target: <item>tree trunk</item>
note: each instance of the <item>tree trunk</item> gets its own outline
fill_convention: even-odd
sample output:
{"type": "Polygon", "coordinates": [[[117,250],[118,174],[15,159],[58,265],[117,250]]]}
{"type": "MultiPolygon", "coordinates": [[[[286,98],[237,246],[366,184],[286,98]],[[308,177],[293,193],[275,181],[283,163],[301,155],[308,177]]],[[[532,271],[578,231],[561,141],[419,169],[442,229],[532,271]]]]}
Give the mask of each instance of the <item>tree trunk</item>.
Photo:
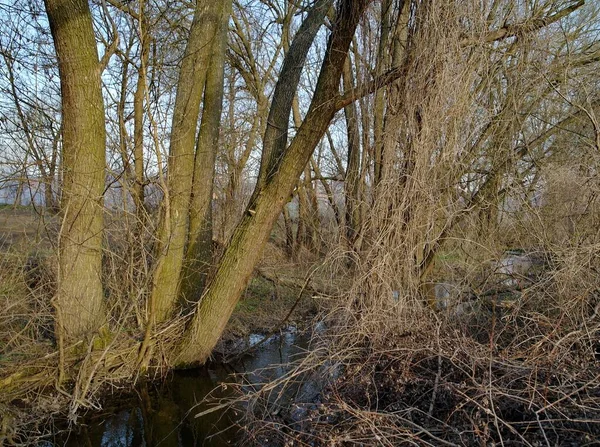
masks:
{"type": "Polygon", "coordinates": [[[45,180],[45,202],[46,210],[53,214],[59,212],[60,182],[56,175],[57,173],[57,163],[59,152],[59,145],[61,138],[62,131],[62,126],[53,134],[52,145],[52,151],[47,172],[48,176],[45,180]]]}
{"type": "Polygon", "coordinates": [[[285,233],[285,246],[286,252],[289,257],[292,257],[294,252],[294,247],[295,243],[291,217],[290,217],[288,208],[287,203],[283,208],[282,214],[283,214],[285,233]]]}
{"type": "Polygon", "coordinates": [[[175,364],[182,365],[205,362],[218,340],[234,308],[247,285],[275,223],[316,146],[324,134],[336,111],[336,105],[332,98],[337,96],[342,70],[355,29],[369,1],[365,0],[345,0],[340,3],[311,105],[305,120],[290,145],[276,164],[262,187],[257,186],[245,213],[235,231],[212,280],[198,305],[197,310],[185,335],[179,352],[175,354],[175,364]]]}
{"type": "Polygon", "coordinates": [[[301,248],[311,249],[310,242],[310,226],[308,217],[309,213],[307,196],[305,186],[306,188],[306,180],[300,181],[297,187],[298,209],[298,215],[297,226],[294,249],[293,250],[293,256],[297,258],[301,248]]]}
{"type": "MultiPolygon", "coordinates": [[[[360,134],[357,119],[357,112],[355,103],[351,103],[344,108],[346,123],[348,147],[346,175],[344,184],[346,203],[346,236],[349,248],[352,250],[356,241],[360,224],[360,209],[359,205],[360,201],[359,193],[360,189],[359,185],[360,179],[360,134]]],[[[344,91],[354,88],[354,83],[350,59],[347,59],[344,67],[343,78],[344,91]]]]}
{"type": "MultiPolygon", "coordinates": [[[[374,108],[374,151],[373,155],[374,161],[374,184],[375,186],[381,181],[381,168],[383,157],[383,146],[385,106],[385,89],[380,89],[375,93],[374,108]]],[[[392,0],[383,0],[381,7],[381,33],[379,43],[376,65],[376,74],[381,75],[389,64],[389,54],[388,47],[389,41],[392,6],[392,0]]]]}
{"type": "Polygon", "coordinates": [[[318,216],[318,200],[312,183],[312,179],[310,163],[308,163],[304,170],[304,180],[298,190],[299,202],[301,205],[299,209],[299,226],[301,221],[303,222],[304,233],[301,235],[305,239],[299,244],[312,251],[318,249],[319,229],[320,228],[318,216]]]}
{"type": "MultiPolygon", "coordinates": [[[[299,183],[297,188],[298,206],[298,219],[297,234],[294,247],[291,254],[295,255],[299,254],[300,248],[303,247],[311,251],[317,248],[317,241],[319,228],[318,217],[318,203],[315,190],[312,184],[311,167],[309,162],[304,170],[304,178],[299,183]]],[[[292,112],[294,124],[298,128],[301,126],[302,122],[298,98],[295,94],[292,105],[292,112]]]]}
{"type": "Polygon", "coordinates": [[[89,6],[86,0],[44,0],[57,54],[61,84],[63,131],[63,177],[62,210],[64,214],[59,243],[59,266],[57,295],[54,300],[57,311],[57,329],[59,338],[68,343],[92,334],[105,324],[101,275],[103,219],[103,195],[105,179],[105,141],[106,137],[99,62],[89,6]]]}
{"type": "Polygon", "coordinates": [[[189,211],[194,165],[194,153],[198,118],[206,77],[207,69],[221,18],[221,4],[217,2],[198,2],[191,27],[190,34],[180,69],[173,115],[168,166],[168,179],[169,199],[165,200],[164,211],[159,230],[159,254],[150,301],[150,317],[153,325],[166,320],[174,311],[178,296],[180,278],[188,232],[189,211]]]}
{"type": "Polygon", "coordinates": [[[258,188],[263,187],[270,175],[274,174],[274,170],[281,158],[287,145],[289,121],[291,110],[307,55],[316,35],[324,20],[331,6],[332,0],[318,0],[308,14],[293,40],[289,49],[286,53],[281,72],[278,79],[273,96],[271,108],[268,116],[267,125],[263,141],[263,146],[259,176],[257,183],[258,188]]]}
{"type": "Polygon", "coordinates": [[[54,175],[46,175],[42,177],[43,181],[44,189],[44,202],[45,208],[49,213],[54,213],[56,209],[55,204],[53,188],[54,175]]]}
{"type": "Polygon", "coordinates": [[[222,3],[222,17],[214,46],[206,79],[201,125],[196,148],[194,174],[189,219],[189,242],[185,259],[181,297],[183,302],[197,300],[203,290],[212,260],[212,239],[213,233],[212,208],[213,182],[222,108],[224,84],[224,72],[225,52],[227,40],[227,25],[231,9],[231,1],[222,3]]]}
{"type": "Polygon", "coordinates": [[[150,48],[150,36],[147,30],[147,23],[145,12],[145,8],[146,0],[139,1],[138,23],[140,38],[140,65],[138,69],[137,83],[133,101],[134,139],[134,148],[133,152],[134,166],[133,198],[136,210],[138,234],[140,233],[146,221],[145,197],[144,188],[145,182],[144,157],[144,131],[143,127],[144,115],[144,99],[146,95],[147,85],[146,77],[150,48]]]}
{"type": "Polygon", "coordinates": [[[323,177],[317,162],[315,161],[313,156],[311,159],[311,164],[312,168],[315,173],[316,177],[320,180],[322,186],[326,193],[328,200],[329,204],[333,211],[335,220],[338,228],[342,228],[342,215],[339,209],[338,205],[335,200],[335,196],[331,187],[323,177]]]}
{"type": "MultiPolygon", "coordinates": [[[[408,0],[402,0],[399,5],[399,9],[393,31],[387,37],[391,50],[391,66],[394,68],[407,65],[407,49],[409,37],[409,26],[411,14],[411,6],[412,2],[408,0]]],[[[392,167],[390,165],[393,158],[393,150],[391,154],[385,154],[386,147],[393,147],[395,135],[394,129],[392,128],[394,119],[390,119],[390,113],[389,106],[390,100],[387,96],[384,101],[387,106],[383,115],[383,132],[381,136],[382,140],[378,141],[376,136],[376,141],[380,146],[375,151],[376,164],[379,163],[379,168],[378,173],[375,177],[376,184],[380,183],[392,167]]],[[[396,92],[397,88],[390,88],[386,90],[396,92]]],[[[376,108],[382,106],[376,104],[376,108]]]]}

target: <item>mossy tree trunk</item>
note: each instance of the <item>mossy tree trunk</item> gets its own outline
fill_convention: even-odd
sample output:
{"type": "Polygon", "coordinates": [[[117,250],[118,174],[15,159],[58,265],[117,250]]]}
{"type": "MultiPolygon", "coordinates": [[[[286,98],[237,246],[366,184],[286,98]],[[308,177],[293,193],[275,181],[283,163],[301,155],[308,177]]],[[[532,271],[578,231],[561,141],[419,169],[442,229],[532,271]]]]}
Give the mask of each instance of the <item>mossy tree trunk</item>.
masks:
{"type": "Polygon", "coordinates": [[[67,343],[92,335],[106,323],[101,275],[103,219],[103,195],[105,180],[105,149],[106,137],[103,100],[101,91],[100,68],[88,0],[44,0],[58,60],[62,99],[63,140],[62,147],[63,187],[61,208],[64,217],[59,240],[59,260],[58,289],[54,301],[57,312],[57,331],[60,339],[67,343]]]}
{"type": "MultiPolygon", "coordinates": [[[[179,74],[171,130],[168,166],[168,193],[163,204],[163,211],[158,237],[159,242],[157,263],[150,300],[150,320],[152,325],[166,320],[175,310],[178,297],[185,248],[188,238],[189,213],[193,179],[198,118],[209,64],[213,48],[219,35],[218,31],[224,2],[198,1],[196,8],[179,74]]],[[[204,180],[212,182],[212,178],[204,180]]]]}
{"type": "Polygon", "coordinates": [[[180,297],[184,303],[196,301],[204,288],[212,260],[212,241],[213,233],[212,210],[213,182],[215,170],[215,164],[219,134],[224,90],[224,75],[225,53],[227,41],[227,25],[231,9],[231,0],[222,4],[221,18],[207,73],[204,94],[202,118],[196,148],[191,201],[189,215],[189,241],[185,256],[180,297]]]}
{"type": "MultiPolygon", "coordinates": [[[[324,134],[336,111],[338,102],[332,99],[338,97],[340,79],[348,50],[358,23],[369,1],[365,0],[346,0],[340,2],[311,105],[304,121],[291,143],[279,156],[274,152],[263,158],[263,164],[266,159],[270,166],[266,171],[266,177],[256,188],[244,215],[237,227],[213,277],[198,305],[197,310],[184,337],[180,350],[175,355],[174,362],[180,366],[205,362],[218,340],[260,257],[273,227],[316,146],[324,134]]],[[[289,107],[285,116],[289,117],[289,107]]]]}

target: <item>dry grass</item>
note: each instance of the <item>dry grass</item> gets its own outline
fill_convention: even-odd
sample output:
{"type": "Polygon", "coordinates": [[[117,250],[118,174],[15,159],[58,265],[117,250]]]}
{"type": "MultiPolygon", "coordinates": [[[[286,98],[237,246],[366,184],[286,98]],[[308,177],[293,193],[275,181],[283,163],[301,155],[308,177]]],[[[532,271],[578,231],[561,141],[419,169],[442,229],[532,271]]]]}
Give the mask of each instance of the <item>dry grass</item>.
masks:
{"type": "Polygon", "coordinates": [[[419,319],[409,324],[390,308],[379,309],[362,307],[357,315],[356,303],[337,307],[324,316],[328,331],[315,335],[310,353],[286,376],[249,395],[245,389],[241,398],[248,415],[248,442],[260,445],[305,445],[529,445],[595,445],[600,439],[600,299],[598,277],[590,274],[599,266],[590,264],[587,254],[571,255],[568,259],[555,258],[537,281],[526,288],[520,298],[509,307],[494,306],[486,296],[478,299],[482,305],[477,311],[459,318],[451,313],[433,313],[422,309],[419,319]],[[321,386],[320,393],[306,400],[298,396],[291,405],[283,396],[282,388],[301,388],[303,382],[321,386]],[[575,262],[579,265],[578,288],[562,287],[575,262]]]}

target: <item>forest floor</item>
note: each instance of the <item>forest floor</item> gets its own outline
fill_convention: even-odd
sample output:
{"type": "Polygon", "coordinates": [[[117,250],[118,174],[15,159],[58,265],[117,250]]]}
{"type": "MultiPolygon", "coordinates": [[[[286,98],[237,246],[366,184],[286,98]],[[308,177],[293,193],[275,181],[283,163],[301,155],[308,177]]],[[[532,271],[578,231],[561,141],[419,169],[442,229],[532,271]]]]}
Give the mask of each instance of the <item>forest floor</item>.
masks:
{"type": "MultiPolygon", "coordinates": [[[[403,322],[389,309],[357,308],[357,300],[345,304],[343,291],[348,285],[339,271],[329,272],[318,258],[305,256],[290,260],[278,245],[270,241],[245,293],[237,305],[216,352],[233,357],[251,333],[269,336],[290,327],[309,328],[315,315],[325,316],[324,331],[313,334],[314,342],[291,372],[263,390],[274,389],[289,377],[289,386],[317,385],[318,393],[275,408],[268,392],[253,397],[243,388],[236,400],[254,403],[241,408],[250,417],[246,421],[249,445],[596,445],[600,442],[600,338],[597,275],[586,276],[579,269],[576,282],[565,282],[563,262],[556,258],[519,296],[513,306],[496,306],[486,295],[479,298],[491,305],[457,319],[451,313],[425,311],[417,318],[403,322]]],[[[2,413],[26,417],[40,407],[49,413],[65,414],[55,403],[70,405],[69,396],[58,395],[53,386],[58,355],[51,339],[53,325],[48,292],[35,302],[22,271],[30,255],[52,256],[53,249],[47,229],[58,228],[56,217],[43,221],[30,209],[0,208],[0,386],[12,386],[5,381],[18,363],[35,367],[36,374],[45,377],[47,387],[41,394],[38,387],[17,398],[0,395],[0,446],[8,436],[10,419],[2,413]]],[[[115,387],[126,391],[132,371],[123,365],[123,382],[115,387]]],[[[107,386],[100,387],[88,402],[99,402],[107,386]]]]}
{"type": "MultiPolygon", "coordinates": [[[[260,274],[256,274],[238,303],[223,335],[224,340],[244,337],[252,333],[259,333],[264,334],[281,329],[282,327],[291,325],[300,326],[316,312],[316,305],[309,290],[302,291],[301,287],[296,287],[292,285],[276,285],[260,274]]],[[[290,276],[284,273],[284,277],[289,280],[290,276]]]]}
{"type": "Polygon", "coordinates": [[[249,443],[262,446],[299,445],[328,446],[362,445],[366,446],[443,445],[455,446],[464,445],[587,446],[600,445],[600,415],[599,358],[589,346],[562,349],[552,335],[537,343],[509,334],[513,327],[525,322],[508,318],[487,324],[489,338],[481,337],[486,330],[439,320],[414,331],[389,333],[377,341],[361,333],[347,334],[345,340],[355,340],[350,349],[340,349],[334,333],[325,335],[330,341],[300,364],[290,378],[289,385],[282,379],[280,386],[292,386],[292,378],[302,371],[311,371],[302,380],[320,384],[320,392],[308,400],[298,399],[282,409],[271,401],[268,393],[260,393],[245,398],[254,409],[253,418],[246,422],[249,443]]]}

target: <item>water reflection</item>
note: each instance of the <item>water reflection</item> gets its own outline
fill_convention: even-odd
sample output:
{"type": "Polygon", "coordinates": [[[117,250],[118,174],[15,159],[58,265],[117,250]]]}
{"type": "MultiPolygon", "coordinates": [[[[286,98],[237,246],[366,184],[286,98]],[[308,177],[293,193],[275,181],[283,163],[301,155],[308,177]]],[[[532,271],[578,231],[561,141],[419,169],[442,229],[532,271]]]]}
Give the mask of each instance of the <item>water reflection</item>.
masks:
{"type": "MultiPolygon", "coordinates": [[[[213,370],[205,369],[177,372],[162,385],[141,384],[136,388],[137,396],[116,402],[115,407],[85,417],[82,425],[67,435],[54,441],[54,445],[101,447],[149,447],[158,446],[169,447],[174,446],[231,445],[235,443],[237,431],[232,425],[235,421],[235,415],[231,410],[211,413],[199,419],[193,416],[209,406],[201,401],[222,381],[228,379],[228,372],[223,366],[213,370]]],[[[211,394],[216,397],[225,397],[228,390],[219,388],[211,394]]]]}
{"type": "MultiPolygon", "coordinates": [[[[239,417],[233,410],[211,412],[197,419],[193,416],[210,407],[210,403],[202,400],[209,395],[216,398],[227,397],[231,392],[230,388],[218,386],[223,382],[235,380],[232,372],[247,372],[244,380],[248,387],[255,388],[261,384],[285,374],[289,367],[285,364],[303,354],[307,346],[307,337],[298,336],[291,328],[281,336],[272,337],[269,341],[261,344],[251,354],[243,356],[230,366],[214,365],[200,369],[176,372],[166,381],[158,385],[149,383],[140,384],[136,389],[136,395],[107,404],[105,411],[88,415],[80,426],[65,436],[56,437],[51,444],[55,446],[118,447],[133,447],[210,446],[233,445],[239,440],[239,430],[234,426],[239,417]]],[[[247,341],[247,346],[254,346],[264,338],[259,335],[252,335],[247,341]]]]}

